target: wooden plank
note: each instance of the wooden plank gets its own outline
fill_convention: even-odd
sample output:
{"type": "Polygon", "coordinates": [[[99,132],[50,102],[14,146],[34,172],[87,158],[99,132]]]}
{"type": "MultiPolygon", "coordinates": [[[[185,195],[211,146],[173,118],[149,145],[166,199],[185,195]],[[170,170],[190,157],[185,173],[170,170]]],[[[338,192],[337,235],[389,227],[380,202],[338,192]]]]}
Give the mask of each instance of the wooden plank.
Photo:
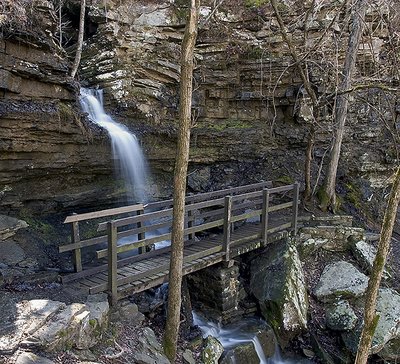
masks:
{"type": "Polygon", "coordinates": [[[221,205],[221,207],[224,203],[224,198],[221,198],[217,199],[200,202],[194,203],[185,206],[185,211],[198,210],[196,209],[207,208],[214,206],[218,206],[221,205]]]}
{"type": "Polygon", "coordinates": [[[262,202],[262,198],[258,198],[256,199],[255,199],[241,203],[233,203],[232,210],[232,211],[249,208],[250,207],[254,207],[254,208],[259,205],[261,209],[262,202]]]}
{"type": "Polygon", "coordinates": [[[107,223],[108,241],[108,285],[111,297],[111,305],[116,305],[118,299],[117,294],[117,228],[112,221],[107,223]]]}
{"type": "Polygon", "coordinates": [[[104,210],[92,212],[90,213],[76,214],[68,216],[64,221],[64,223],[68,223],[97,218],[111,216],[120,214],[124,213],[133,212],[139,210],[143,210],[143,204],[137,204],[133,205],[104,210]]]}
{"type": "Polygon", "coordinates": [[[233,240],[232,241],[232,246],[238,245],[243,243],[246,242],[250,242],[256,240],[260,240],[261,236],[261,233],[256,233],[252,235],[248,235],[242,238],[237,239],[233,240]]]}
{"type": "MultiPolygon", "coordinates": [[[[131,243],[126,244],[118,246],[117,249],[117,253],[121,253],[130,251],[137,248],[142,247],[149,245],[166,240],[170,240],[171,238],[171,233],[166,233],[168,234],[163,234],[156,237],[149,238],[131,243]]],[[[96,252],[97,254],[97,258],[102,258],[107,256],[107,249],[103,249],[96,252]]]]}
{"type": "Polygon", "coordinates": [[[63,253],[64,252],[69,251],[80,248],[91,246],[96,244],[103,243],[107,242],[107,235],[96,237],[94,238],[83,240],[78,241],[80,242],[68,244],[60,246],[59,247],[59,253],[63,253]]]}
{"type": "MultiPolygon", "coordinates": [[[[81,272],[82,270],[82,261],[81,252],[80,248],[74,250],[74,263],[75,271],[77,272],[81,272]]],[[[78,221],[77,223],[76,221],[72,223],[72,240],[73,244],[78,243],[79,243],[80,239],[79,228],[78,221]]]]}
{"type": "Polygon", "coordinates": [[[192,233],[193,233],[206,230],[214,227],[223,226],[224,222],[224,220],[222,219],[199,225],[193,226],[195,227],[187,228],[184,231],[185,236],[186,235],[192,233]]]}
{"type": "Polygon", "coordinates": [[[224,213],[223,232],[224,230],[223,237],[223,250],[225,254],[225,260],[229,262],[229,250],[231,231],[231,217],[232,201],[233,201],[231,196],[226,196],[225,199],[224,213]]]}
{"type": "Polygon", "coordinates": [[[248,192],[238,195],[233,196],[233,201],[237,202],[241,200],[249,199],[257,197],[261,197],[262,195],[262,190],[257,191],[249,192],[248,192]]]}
{"type": "Polygon", "coordinates": [[[294,188],[294,184],[290,184],[292,185],[287,185],[278,187],[270,188],[269,189],[270,194],[274,193],[285,192],[293,189],[294,188]]]}
{"type": "Polygon", "coordinates": [[[290,222],[288,223],[286,223],[282,224],[270,229],[268,229],[268,232],[269,234],[284,230],[285,230],[291,227],[292,223],[290,222]]]}
{"type": "Polygon", "coordinates": [[[200,211],[197,213],[192,216],[194,216],[194,220],[197,219],[203,219],[209,217],[218,216],[220,215],[222,219],[223,217],[224,208],[220,208],[220,209],[209,211],[200,211]]]}
{"type": "MultiPolygon", "coordinates": [[[[139,221],[143,223],[150,220],[159,218],[167,216],[172,216],[172,209],[164,209],[166,210],[162,210],[143,214],[144,215],[128,217],[114,220],[113,221],[116,227],[119,227],[137,223],[139,221]]],[[[97,231],[102,231],[106,230],[107,222],[103,222],[98,225],[98,227],[97,231]]]]}
{"type": "Polygon", "coordinates": [[[269,212],[272,212],[288,208],[293,206],[293,201],[291,201],[289,202],[280,204],[271,206],[269,206],[269,212]]]}
{"type": "Polygon", "coordinates": [[[200,201],[212,198],[215,198],[220,196],[223,197],[227,195],[234,195],[244,191],[250,191],[254,189],[261,189],[265,187],[272,187],[272,181],[266,181],[265,182],[261,182],[254,184],[236,187],[215,191],[188,196],[187,201],[193,202],[200,201]]]}
{"type": "Polygon", "coordinates": [[[260,216],[262,212],[261,208],[260,210],[257,210],[246,213],[239,215],[233,216],[231,217],[231,221],[232,223],[235,222],[258,216],[260,216]]]}
{"type": "Polygon", "coordinates": [[[264,189],[263,192],[263,199],[262,216],[261,237],[265,245],[267,241],[268,232],[267,234],[268,228],[269,212],[269,208],[270,194],[268,189],[264,189]]]}

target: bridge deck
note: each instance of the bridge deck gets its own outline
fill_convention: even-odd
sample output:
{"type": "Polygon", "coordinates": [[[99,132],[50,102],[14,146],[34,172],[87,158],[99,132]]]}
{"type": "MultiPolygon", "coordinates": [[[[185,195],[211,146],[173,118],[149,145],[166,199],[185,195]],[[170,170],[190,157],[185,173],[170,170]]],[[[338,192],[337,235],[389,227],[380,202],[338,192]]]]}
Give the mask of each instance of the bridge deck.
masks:
{"type": "MultiPolygon", "coordinates": [[[[168,281],[169,266],[170,260],[170,249],[168,247],[151,252],[151,257],[149,254],[139,255],[130,258],[126,258],[125,265],[118,269],[118,280],[128,279],[131,282],[118,286],[118,299],[140,292],[159,285],[168,281]]],[[[184,250],[184,255],[183,274],[186,275],[223,261],[225,256],[222,242],[223,234],[219,234],[193,242],[186,242],[184,250]]],[[[252,223],[240,227],[233,231],[231,236],[232,242],[230,246],[230,257],[233,258],[266,245],[261,238],[261,223],[252,223]]],[[[89,276],[78,279],[67,284],[79,289],[84,290],[91,294],[108,291],[108,274],[105,265],[102,272],[96,272],[89,276]]],[[[268,244],[280,239],[285,233],[285,229],[291,224],[274,222],[268,230],[268,244]]]]}

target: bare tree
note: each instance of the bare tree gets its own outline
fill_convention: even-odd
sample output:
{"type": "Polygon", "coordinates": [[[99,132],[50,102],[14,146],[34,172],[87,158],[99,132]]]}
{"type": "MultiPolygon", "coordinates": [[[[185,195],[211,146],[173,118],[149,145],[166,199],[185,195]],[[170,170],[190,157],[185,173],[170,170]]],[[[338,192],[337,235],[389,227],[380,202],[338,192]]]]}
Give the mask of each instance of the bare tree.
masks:
{"type": "Polygon", "coordinates": [[[375,258],[366,294],[366,301],[364,313],[364,324],[359,343],[355,364],[366,364],[368,359],[370,349],[372,340],[379,318],[376,314],[376,302],[379,288],[390,245],[391,238],[400,200],[400,167],[398,167],[389,198],[382,225],[377,254],[375,258]]]}
{"type": "Polygon", "coordinates": [[[368,0],[357,0],[353,7],[353,18],[343,70],[343,75],[337,91],[338,95],[336,100],[335,113],[335,122],[336,126],[334,139],[327,173],[320,193],[321,201],[321,207],[324,211],[330,208],[335,211],[337,206],[335,189],[336,185],[336,178],[342,142],[344,134],[348,108],[348,94],[343,92],[350,89],[352,84],[356,64],[356,60],[360,42],[363,31],[365,18],[365,14],[368,4],[368,0]]]}
{"type": "Polygon", "coordinates": [[[180,90],[179,127],[174,175],[173,212],[173,220],[171,238],[171,254],[169,278],[169,287],[167,319],[163,343],[165,353],[171,361],[175,361],[180,322],[182,277],[184,238],[184,225],[186,182],[189,154],[191,115],[193,80],[194,58],[194,51],[197,35],[200,4],[200,0],[190,0],[190,7],[181,48],[181,67],[180,90]]]}
{"type": "Polygon", "coordinates": [[[81,0],[79,28],[77,47],[74,61],[71,73],[71,77],[73,77],[74,78],[77,72],[80,62],[82,51],[83,40],[84,34],[85,12],[86,4],[86,0],[81,0]]]}

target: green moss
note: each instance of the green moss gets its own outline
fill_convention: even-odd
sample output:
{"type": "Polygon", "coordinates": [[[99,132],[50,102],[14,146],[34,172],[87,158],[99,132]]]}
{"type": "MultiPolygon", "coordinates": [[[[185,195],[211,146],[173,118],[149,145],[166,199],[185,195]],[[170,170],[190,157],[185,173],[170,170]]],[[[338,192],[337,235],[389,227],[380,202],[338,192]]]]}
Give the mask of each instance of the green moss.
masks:
{"type": "Polygon", "coordinates": [[[92,328],[96,327],[97,323],[97,320],[95,319],[89,319],[89,324],[92,328]]]}
{"type": "Polygon", "coordinates": [[[316,195],[321,207],[323,207],[325,210],[328,205],[329,205],[330,199],[324,187],[322,186],[317,190],[317,194],[316,195]]]}
{"type": "Polygon", "coordinates": [[[262,58],[263,56],[263,49],[260,47],[256,46],[252,46],[247,50],[246,54],[249,60],[250,59],[257,60],[262,58]]]}
{"type": "Polygon", "coordinates": [[[259,7],[268,3],[269,3],[269,0],[245,0],[245,5],[248,7],[259,7]]]}
{"type": "Polygon", "coordinates": [[[347,201],[354,205],[355,208],[360,209],[361,209],[362,205],[361,207],[362,196],[361,191],[354,185],[350,183],[347,183],[346,186],[346,191],[347,189],[346,195],[345,197],[347,201]]]}
{"type": "Polygon", "coordinates": [[[73,109],[70,105],[63,102],[59,102],[61,103],[58,103],[58,109],[60,120],[65,121],[72,120],[76,117],[75,116],[73,109]]]}
{"type": "Polygon", "coordinates": [[[294,182],[294,181],[293,177],[285,175],[281,176],[276,179],[275,178],[275,182],[279,182],[280,183],[290,185],[288,184],[293,184],[294,182]]]}

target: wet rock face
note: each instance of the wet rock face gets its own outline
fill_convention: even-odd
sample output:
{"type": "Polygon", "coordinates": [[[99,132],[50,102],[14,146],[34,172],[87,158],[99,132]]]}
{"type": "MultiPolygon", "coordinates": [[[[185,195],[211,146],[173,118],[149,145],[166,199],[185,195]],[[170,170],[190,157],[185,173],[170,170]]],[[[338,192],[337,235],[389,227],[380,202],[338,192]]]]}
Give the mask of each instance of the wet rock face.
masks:
{"type": "Polygon", "coordinates": [[[277,335],[281,345],[284,346],[307,327],[307,321],[308,299],[301,262],[296,248],[288,242],[282,241],[273,245],[251,263],[251,276],[250,287],[251,291],[258,300],[263,314],[267,320],[273,327],[277,335]]]}

